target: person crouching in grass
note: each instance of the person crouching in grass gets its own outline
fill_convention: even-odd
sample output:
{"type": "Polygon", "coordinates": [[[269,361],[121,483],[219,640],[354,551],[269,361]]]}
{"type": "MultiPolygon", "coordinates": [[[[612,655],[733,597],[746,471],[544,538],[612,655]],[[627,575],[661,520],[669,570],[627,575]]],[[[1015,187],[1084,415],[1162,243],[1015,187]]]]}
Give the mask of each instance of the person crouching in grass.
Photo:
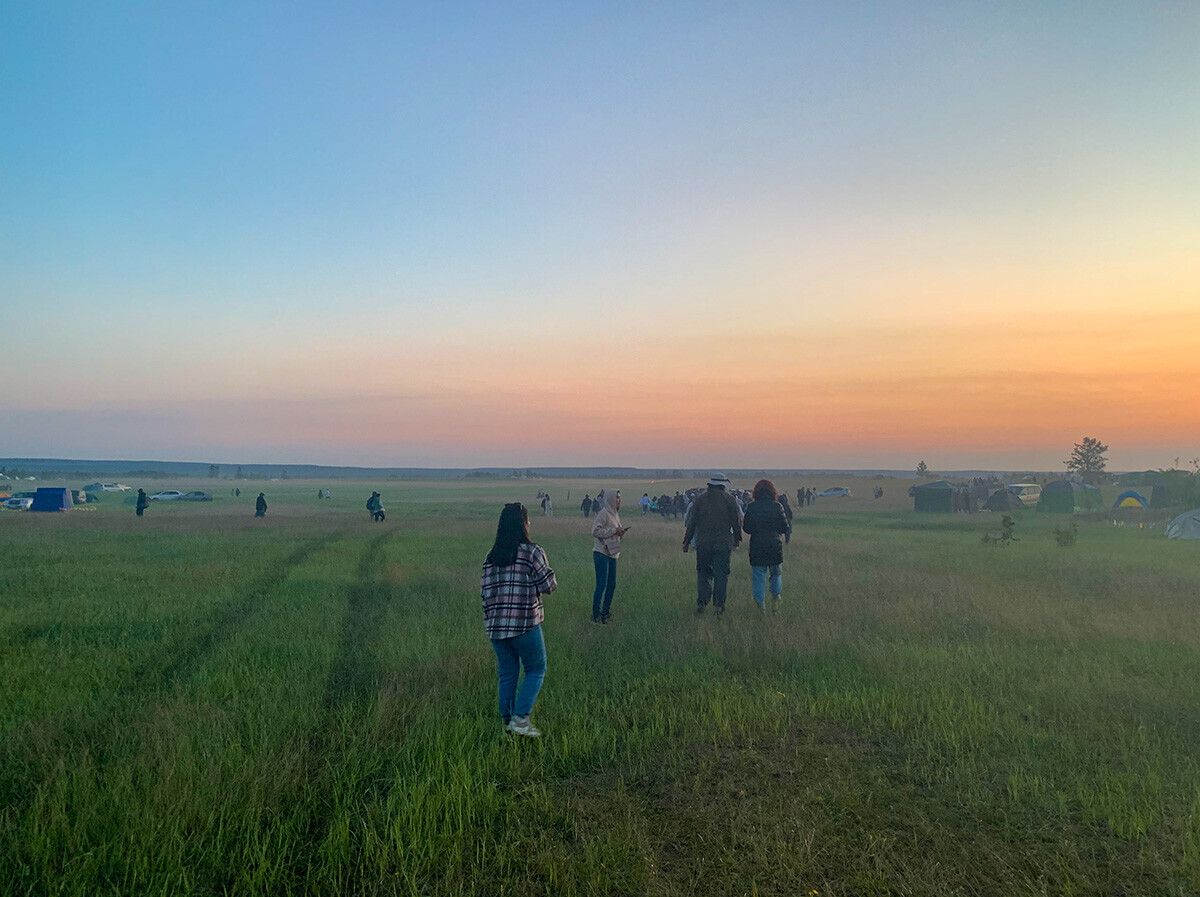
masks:
{"type": "Polygon", "coordinates": [[[530,723],[530,715],[544,680],[547,667],[546,651],[541,627],[544,617],[541,595],[553,592],[557,586],[555,575],[542,548],[529,540],[529,518],[525,505],[517,502],[506,504],[500,515],[495,541],[482,569],[481,590],[485,628],[497,657],[499,709],[502,722],[509,733],[536,738],[542,733],[530,723]],[[524,678],[518,691],[520,667],[524,667],[524,678]]]}

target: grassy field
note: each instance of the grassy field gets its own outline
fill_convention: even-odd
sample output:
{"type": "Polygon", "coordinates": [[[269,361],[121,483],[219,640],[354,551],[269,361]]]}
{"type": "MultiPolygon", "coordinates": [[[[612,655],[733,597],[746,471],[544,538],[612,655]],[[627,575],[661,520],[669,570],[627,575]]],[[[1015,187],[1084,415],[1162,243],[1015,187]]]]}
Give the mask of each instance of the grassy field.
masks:
{"type": "MultiPolygon", "coordinates": [[[[784,607],[776,618],[757,617],[744,550],[735,554],[729,614],[695,618],[693,557],[679,552],[682,524],[623,513],[634,525],[620,563],[613,625],[590,625],[590,527],[571,506],[599,484],[575,481],[283,482],[216,485],[212,504],[157,504],[139,521],[119,495],[67,515],[0,514],[5,571],[0,599],[0,887],[5,894],[935,895],[1179,895],[1200,893],[1200,544],[1167,542],[1160,532],[1083,521],[1074,547],[1058,548],[1052,530],[1062,519],[1019,514],[1016,543],[1005,549],[980,543],[996,516],[915,516],[902,481],[885,481],[882,502],[860,497],[800,511],[785,565],[784,607]],[[477,578],[503,500],[533,500],[539,486],[555,495],[558,516],[533,522],[561,583],[546,603],[550,670],[534,716],[546,736],[535,742],[503,736],[494,708],[494,658],[482,630],[477,578]],[[362,505],[373,487],[382,489],[390,519],[373,525],[362,505]],[[272,506],[265,521],[251,518],[261,488],[272,506]]],[[[626,500],[694,483],[618,483],[626,500]]],[[[811,478],[806,485],[848,485],[867,497],[874,482],[811,478]]],[[[204,483],[162,482],[164,488],[208,488],[204,483]]]]}

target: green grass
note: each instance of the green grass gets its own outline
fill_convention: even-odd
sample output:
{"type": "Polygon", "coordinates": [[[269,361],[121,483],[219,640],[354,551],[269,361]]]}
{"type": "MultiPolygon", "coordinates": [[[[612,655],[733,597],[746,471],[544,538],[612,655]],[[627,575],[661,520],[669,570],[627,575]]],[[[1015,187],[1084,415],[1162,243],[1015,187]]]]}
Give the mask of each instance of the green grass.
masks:
{"type": "Polygon", "coordinates": [[[494,658],[482,631],[477,582],[500,502],[537,490],[510,482],[384,484],[389,521],[372,526],[362,506],[371,484],[332,483],[333,501],[317,503],[314,484],[268,483],[269,518],[251,519],[258,483],[206,505],[155,506],[142,521],[117,500],[73,515],[0,514],[8,567],[0,608],[0,867],[5,894],[912,894],[1191,894],[1200,892],[1200,619],[1200,551],[1152,532],[1083,520],[1075,547],[1058,549],[1051,530],[1062,520],[1023,513],[1011,548],[980,544],[994,517],[917,517],[900,497],[803,511],[787,554],[783,611],[764,622],[752,607],[745,553],[735,554],[729,613],[723,621],[693,617],[693,557],[679,552],[680,524],[637,516],[620,565],[614,625],[590,625],[591,543],[586,523],[562,499],[598,484],[553,483],[559,517],[533,520],[561,583],[546,603],[550,672],[534,715],[545,738],[519,742],[503,736],[494,712],[494,658]]]}

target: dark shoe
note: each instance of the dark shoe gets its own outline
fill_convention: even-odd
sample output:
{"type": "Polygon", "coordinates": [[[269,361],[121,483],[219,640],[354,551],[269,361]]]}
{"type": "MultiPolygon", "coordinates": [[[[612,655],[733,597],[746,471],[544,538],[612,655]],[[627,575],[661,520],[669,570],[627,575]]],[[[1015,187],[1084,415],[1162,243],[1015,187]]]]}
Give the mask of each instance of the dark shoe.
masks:
{"type": "Polygon", "coordinates": [[[724,608],[715,608],[715,616],[718,620],[723,616],[724,608]]]}
{"type": "Polygon", "coordinates": [[[606,625],[610,622],[611,618],[610,613],[603,613],[600,618],[600,623],[606,625]]]}
{"type": "Polygon", "coordinates": [[[595,615],[591,618],[591,622],[598,625],[603,622],[601,616],[595,615]]]}
{"type": "Polygon", "coordinates": [[[697,606],[695,610],[695,615],[698,616],[704,615],[706,608],[703,606],[697,606]]]}

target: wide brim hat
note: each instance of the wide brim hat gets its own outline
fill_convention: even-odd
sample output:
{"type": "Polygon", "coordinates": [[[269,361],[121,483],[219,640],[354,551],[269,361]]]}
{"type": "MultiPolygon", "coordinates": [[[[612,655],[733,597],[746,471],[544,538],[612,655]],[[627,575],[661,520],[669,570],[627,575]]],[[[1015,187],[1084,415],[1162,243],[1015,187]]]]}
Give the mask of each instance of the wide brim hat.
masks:
{"type": "Polygon", "coordinates": [[[718,472],[713,472],[709,478],[708,485],[712,486],[729,487],[731,484],[729,478],[724,473],[718,472]]]}

